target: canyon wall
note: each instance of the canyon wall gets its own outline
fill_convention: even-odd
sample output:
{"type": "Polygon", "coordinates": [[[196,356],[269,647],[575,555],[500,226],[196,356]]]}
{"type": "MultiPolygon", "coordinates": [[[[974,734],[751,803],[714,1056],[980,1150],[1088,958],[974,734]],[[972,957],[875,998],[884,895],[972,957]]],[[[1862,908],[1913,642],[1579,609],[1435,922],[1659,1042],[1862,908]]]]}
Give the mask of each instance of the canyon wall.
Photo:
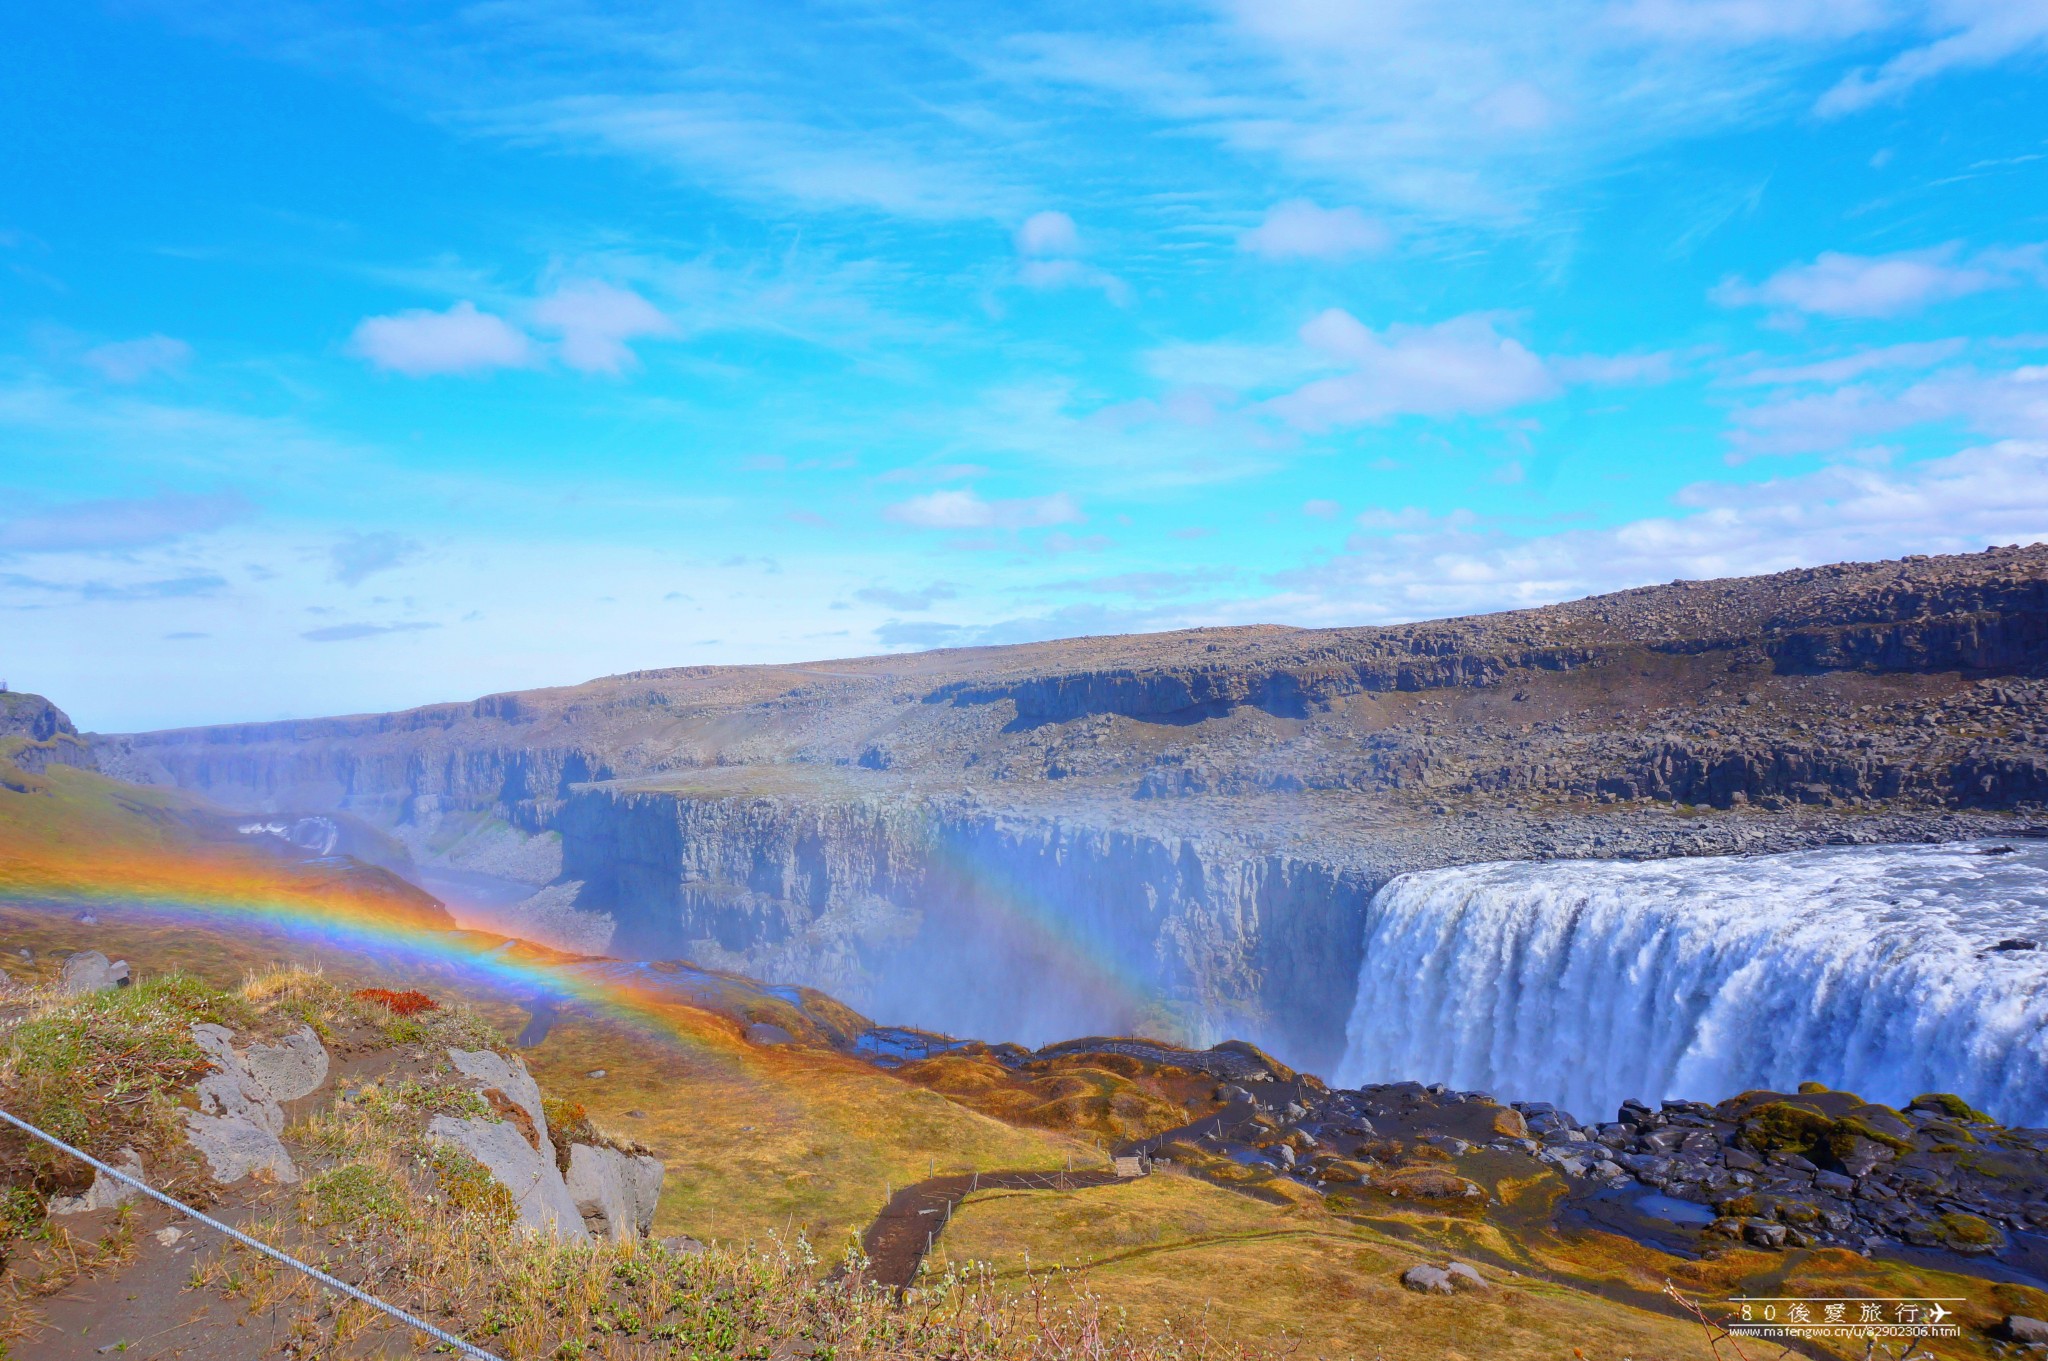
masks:
{"type": "Polygon", "coordinates": [[[631,956],[685,955],[705,963],[819,985],[871,1013],[963,1034],[1003,1036],[1032,1044],[1082,1033],[1153,1033],[1207,1044],[1231,1036],[1251,1038],[1306,1062],[1335,1062],[1340,1018],[1352,994],[1363,909],[1380,880],[1368,871],[1060,820],[1031,819],[900,799],[824,804],[760,797],[694,798],[593,788],[572,794],[555,821],[563,836],[563,877],[581,882],[579,906],[610,912],[619,925],[610,948],[631,956]]]}
{"type": "Polygon", "coordinates": [[[674,668],[387,714],[93,738],[91,754],[108,773],[197,790],[241,813],[344,816],[394,840],[437,885],[483,884],[508,909],[493,922],[574,948],[673,956],[832,989],[883,1018],[1019,1040],[1132,1028],[1195,1041],[1234,1035],[1267,1043],[1293,1064],[1327,1068],[1341,1052],[1372,894],[1399,872],[1490,861],[1750,853],[1815,845],[1991,834],[2036,817],[2048,797],[2048,547],[1657,586],[1538,609],[1381,629],[1231,628],[863,658],[796,666],[674,668]]]}

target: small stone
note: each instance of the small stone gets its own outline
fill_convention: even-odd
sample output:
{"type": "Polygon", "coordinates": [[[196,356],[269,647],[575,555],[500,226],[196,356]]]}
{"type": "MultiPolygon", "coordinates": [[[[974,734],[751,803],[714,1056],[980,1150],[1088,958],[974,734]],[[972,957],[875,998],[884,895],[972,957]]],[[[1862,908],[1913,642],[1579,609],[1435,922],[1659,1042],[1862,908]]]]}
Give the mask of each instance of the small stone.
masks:
{"type": "Polygon", "coordinates": [[[745,1038],[749,1043],[760,1046],[777,1046],[793,1044],[796,1037],[785,1028],[771,1023],[757,1022],[748,1026],[745,1031],[745,1038]]]}
{"type": "Polygon", "coordinates": [[[608,1074],[607,1070],[603,1069],[595,1069],[587,1072],[586,1077],[590,1079],[604,1079],[608,1074]]]}
{"type": "Polygon", "coordinates": [[[156,1242],[167,1248],[174,1247],[186,1237],[187,1231],[174,1225],[158,1230],[153,1236],[156,1242]]]}
{"type": "Polygon", "coordinates": [[[706,1245],[693,1237],[685,1236],[677,1236],[660,1240],[660,1245],[664,1251],[676,1256],[691,1255],[702,1255],[708,1251],[706,1245]]]}
{"type": "MultiPolygon", "coordinates": [[[[136,1198],[140,1194],[127,1184],[96,1171],[93,1182],[84,1194],[78,1196],[53,1198],[49,1203],[48,1212],[51,1216],[79,1214],[116,1207],[136,1198]]],[[[123,1148],[113,1160],[113,1166],[140,1181],[144,1178],[143,1166],[135,1149],[123,1148]]]]}

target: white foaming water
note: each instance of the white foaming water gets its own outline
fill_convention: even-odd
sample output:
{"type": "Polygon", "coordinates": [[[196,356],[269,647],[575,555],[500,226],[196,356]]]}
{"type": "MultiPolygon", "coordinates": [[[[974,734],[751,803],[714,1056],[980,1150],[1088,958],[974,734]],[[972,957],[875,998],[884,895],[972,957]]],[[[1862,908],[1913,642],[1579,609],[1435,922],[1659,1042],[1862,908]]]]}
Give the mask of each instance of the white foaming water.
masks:
{"type": "Polygon", "coordinates": [[[1339,1080],[1345,1085],[1411,1079],[1553,1102],[1582,1118],[1609,1118],[1625,1097],[1719,1099],[1759,1086],[1787,1090],[1808,1079],[1895,1104],[1927,1091],[1953,1091],[2010,1124],[2048,1124],[2048,846],[2019,842],[2012,854],[1986,854],[1990,843],[1843,848],[1756,857],[1486,864],[1401,876],[1377,893],[1367,912],[1363,962],[1339,1080]],[[2015,936],[2040,942],[2038,950],[1997,952],[1990,947],[2015,936]]]}

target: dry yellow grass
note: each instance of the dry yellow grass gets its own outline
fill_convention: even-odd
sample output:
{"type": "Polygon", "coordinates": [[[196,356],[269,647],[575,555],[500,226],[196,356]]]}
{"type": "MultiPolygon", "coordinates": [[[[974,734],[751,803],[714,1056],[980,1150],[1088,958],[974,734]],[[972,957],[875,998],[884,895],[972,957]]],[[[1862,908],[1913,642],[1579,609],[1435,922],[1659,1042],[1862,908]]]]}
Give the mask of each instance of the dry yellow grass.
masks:
{"type": "Polygon", "coordinates": [[[1302,1355],[1367,1358],[1570,1358],[1577,1347],[1586,1357],[1683,1358],[1707,1356],[1694,1325],[1534,1278],[1516,1277],[1484,1265],[1496,1287],[1483,1295],[1421,1296],[1400,1286],[1399,1273],[1418,1262],[1444,1258],[1310,1207],[1274,1207],[1182,1174],[1160,1173],[1136,1183],[1080,1193],[995,1192],[969,1199],[943,1241],[947,1264],[988,1263],[1000,1282],[1057,1264],[1074,1273],[1078,1287],[1140,1329],[1203,1330],[1223,1343],[1298,1347],[1302,1355]]]}

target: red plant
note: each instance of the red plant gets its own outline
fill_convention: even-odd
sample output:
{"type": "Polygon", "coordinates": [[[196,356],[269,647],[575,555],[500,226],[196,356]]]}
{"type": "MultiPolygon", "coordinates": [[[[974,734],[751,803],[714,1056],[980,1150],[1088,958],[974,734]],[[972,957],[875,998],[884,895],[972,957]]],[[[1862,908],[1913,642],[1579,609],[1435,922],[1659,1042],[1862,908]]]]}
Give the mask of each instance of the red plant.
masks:
{"type": "Polygon", "coordinates": [[[356,1000],[380,1004],[397,1016],[404,1017],[438,1009],[439,1003],[424,993],[414,990],[398,992],[381,988],[367,988],[358,990],[352,994],[356,1000]]]}

